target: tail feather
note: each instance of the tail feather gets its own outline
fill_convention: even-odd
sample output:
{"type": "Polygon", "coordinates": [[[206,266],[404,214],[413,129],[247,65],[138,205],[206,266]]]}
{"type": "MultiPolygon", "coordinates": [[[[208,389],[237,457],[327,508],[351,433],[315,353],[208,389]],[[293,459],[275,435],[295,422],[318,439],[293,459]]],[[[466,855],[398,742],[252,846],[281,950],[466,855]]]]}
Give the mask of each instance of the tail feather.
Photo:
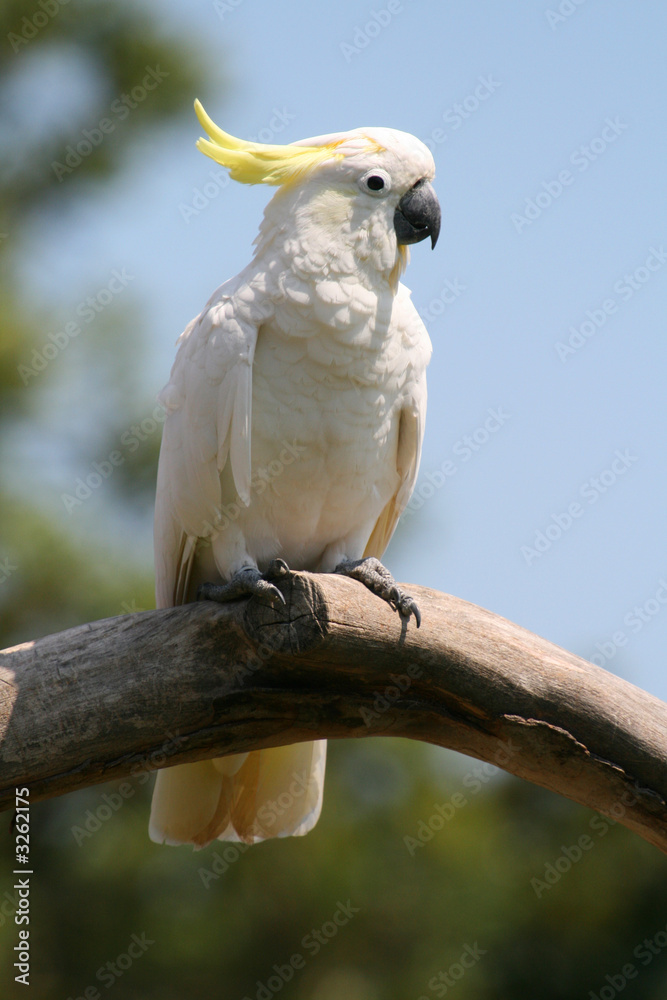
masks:
{"type": "Polygon", "coordinates": [[[253,843],[273,837],[298,836],[305,834],[316,824],[321,811],[326,753],[326,740],[298,744],[166,768],[158,773],[153,798],[149,831],[151,839],[158,843],[178,844],[189,843],[202,848],[215,839],[253,843]]]}
{"type": "Polygon", "coordinates": [[[158,772],[154,789],[149,827],[149,836],[155,842],[175,845],[183,843],[197,843],[196,837],[200,831],[206,829],[216,812],[222,789],[223,777],[212,768],[211,760],[167,767],[158,772]]]}
{"type": "MultiPolygon", "coordinates": [[[[158,772],[154,789],[149,828],[149,836],[155,843],[191,844],[199,849],[217,839],[254,843],[268,838],[304,835],[316,824],[321,811],[326,753],[326,740],[311,742],[169,767],[158,772]]],[[[172,512],[164,454],[161,454],[155,517],[156,585],[157,607],[168,607],[195,600],[198,584],[207,580],[223,582],[213,562],[210,548],[199,549],[197,538],[187,536],[172,512]]]]}

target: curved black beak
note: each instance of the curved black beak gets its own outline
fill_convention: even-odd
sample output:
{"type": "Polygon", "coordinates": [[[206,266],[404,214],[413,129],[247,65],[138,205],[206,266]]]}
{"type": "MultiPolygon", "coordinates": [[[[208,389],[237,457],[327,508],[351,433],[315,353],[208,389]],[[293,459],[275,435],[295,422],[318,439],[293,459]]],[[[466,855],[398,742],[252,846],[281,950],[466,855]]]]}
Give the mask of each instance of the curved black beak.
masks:
{"type": "Polygon", "coordinates": [[[394,215],[394,226],[399,244],[404,245],[415,244],[430,236],[433,249],[436,244],[440,230],[441,216],[441,210],[437,196],[431,184],[423,178],[417,182],[400,200],[394,215]]]}

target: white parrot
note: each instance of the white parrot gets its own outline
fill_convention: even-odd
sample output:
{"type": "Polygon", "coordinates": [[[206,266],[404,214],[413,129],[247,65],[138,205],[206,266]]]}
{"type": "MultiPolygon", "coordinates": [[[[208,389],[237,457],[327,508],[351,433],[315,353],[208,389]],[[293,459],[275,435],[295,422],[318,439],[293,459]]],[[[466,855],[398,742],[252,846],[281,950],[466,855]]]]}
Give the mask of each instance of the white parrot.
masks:
{"type": "MultiPolygon", "coordinates": [[[[155,513],[156,606],[169,607],[200,598],[223,601],[254,593],[283,600],[272,581],[291,570],[345,573],[363,582],[407,619],[413,614],[419,626],[419,609],[379,562],[414,487],[421,452],[426,402],[425,372],[432,349],[427,332],[400,277],[409,259],[406,246],[430,236],[434,247],[440,227],[440,208],[433,188],[434,162],[428,147],[410,134],[387,128],[361,128],[278,146],[240,141],[216,127],[197,100],[194,107],[209,140],[199,139],[197,148],[227,168],[235,181],[277,185],[278,191],[267,206],[252,261],[240,274],[222,284],[181,336],[170,380],[160,397],[167,413],[160,454],[155,513]]],[[[254,842],[273,837],[305,834],[315,825],[321,811],[326,740],[169,767],[157,773],[149,831],[156,843],[206,845],[215,839],[254,842]]]]}

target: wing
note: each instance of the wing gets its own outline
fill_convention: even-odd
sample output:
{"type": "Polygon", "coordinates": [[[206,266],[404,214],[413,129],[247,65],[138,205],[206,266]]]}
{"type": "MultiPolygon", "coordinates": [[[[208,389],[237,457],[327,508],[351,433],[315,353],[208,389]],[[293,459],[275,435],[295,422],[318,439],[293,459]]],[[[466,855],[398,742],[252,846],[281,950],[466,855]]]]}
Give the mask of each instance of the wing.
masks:
{"type": "Polygon", "coordinates": [[[256,291],[248,283],[233,279],[217,290],[203,311],[183,332],[169,382],[158,398],[167,412],[159,460],[154,529],[157,607],[163,607],[181,603],[185,600],[197,539],[211,535],[220,519],[220,472],[229,461],[238,496],[243,504],[249,504],[251,471],[250,440],[252,390],[252,365],[259,327],[267,314],[256,291]]]}
{"type": "Polygon", "coordinates": [[[402,331],[407,373],[404,398],[398,414],[399,421],[396,460],[396,467],[399,479],[397,490],[382,512],[372,532],[364,552],[364,557],[373,556],[381,558],[394,532],[401,514],[409,501],[417,478],[424,432],[427,396],[426,383],[426,368],[430,359],[432,348],[425,326],[411,300],[409,291],[404,285],[399,285],[392,319],[402,331]]]}

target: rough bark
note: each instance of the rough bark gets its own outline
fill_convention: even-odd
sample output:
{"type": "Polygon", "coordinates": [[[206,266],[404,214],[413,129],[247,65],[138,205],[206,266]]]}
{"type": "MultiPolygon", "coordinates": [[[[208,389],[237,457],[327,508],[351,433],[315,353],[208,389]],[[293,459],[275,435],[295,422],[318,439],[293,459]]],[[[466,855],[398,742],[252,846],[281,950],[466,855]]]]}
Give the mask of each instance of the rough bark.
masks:
{"type": "Polygon", "coordinates": [[[642,690],[490,612],[456,598],[417,586],[409,588],[422,608],[422,628],[406,622],[358,583],[335,575],[294,574],[278,584],[287,599],[285,608],[240,600],[224,606],[205,603],[102,620],[0,652],[0,810],[12,807],[15,786],[28,785],[34,801],[147,768],[325,737],[401,736],[445,746],[490,763],[615,818],[667,853],[667,705],[642,690]]]}

